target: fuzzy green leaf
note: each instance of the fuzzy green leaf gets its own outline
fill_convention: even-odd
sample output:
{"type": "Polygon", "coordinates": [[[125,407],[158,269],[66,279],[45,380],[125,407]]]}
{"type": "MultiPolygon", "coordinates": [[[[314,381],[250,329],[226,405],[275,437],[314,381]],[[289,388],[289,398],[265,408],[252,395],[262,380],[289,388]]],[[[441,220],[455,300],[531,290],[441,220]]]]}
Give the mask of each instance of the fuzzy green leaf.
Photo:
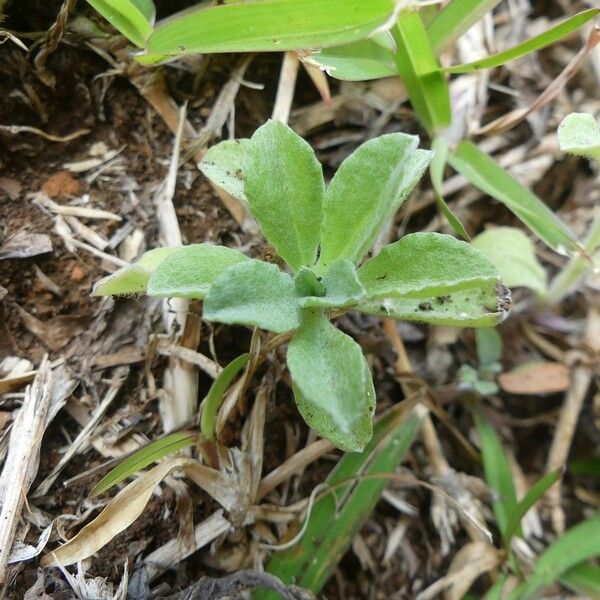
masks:
{"type": "Polygon", "coordinates": [[[344,259],[333,262],[325,273],[321,281],[324,290],[323,294],[300,299],[300,304],[304,307],[338,308],[352,306],[358,304],[365,296],[365,291],[358,277],[356,269],[350,261],[344,259]]]}
{"type": "Polygon", "coordinates": [[[319,242],[324,184],[322,169],[311,146],[286,125],[278,121],[269,121],[255,132],[250,141],[246,166],[244,189],[250,210],[260,225],[264,235],[272,244],[279,255],[296,271],[303,265],[310,266],[315,262],[319,242]]]}
{"type": "Polygon", "coordinates": [[[328,48],[315,52],[307,56],[303,61],[317,66],[335,79],[351,81],[364,81],[389,77],[397,75],[394,53],[390,49],[383,47],[372,39],[366,39],[350,44],[328,48]]]}
{"type": "Polygon", "coordinates": [[[249,148],[249,139],[237,139],[224,141],[211,147],[207,152],[198,166],[205,176],[218,186],[236,198],[245,202],[247,201],[244,191],[245,166],[249,148]]]}
{"type": "Polygon", "coordinates": [[[152,296],[193,298],[200,299],[205,297],[212,282],[231,266],[250,259],[237,250],[222,246],[217,246],[209,244],[192,244],[178,249],[172,253],[158,266],[148,282],[147,293],[152,296]]]}
{"type": "Polygon", "coordinates": [[[205,319],[223,323],[252,325],[272,332],[285,332],[297,328],[300,323],[300,309],[293,279],[288,275],[280,271],[277,266],[257,260],[248,260],[230,267],[215,280],[210,287],[204,303],[203,314],[205,319]]]}
{"type": "Polygon", "coordinates": [[[358,272],[359,278],[366,289],[368,300],[359,306],[359,311],[400,319],[448,325],[477,327],[495,325],[505,317],[508,306],[508,291],[500,284],[498,272],[492,263],[480,252],[467,243],[444,234],[432,233],[414,233],[406,236],[396,243],[384,247],[380,254],[366,261],[358,272]]]}
{"type": "Polygon", "coordinates": [[[293,382],[297,406],[305,421],[320,435],[341,449],[354,452],[361,451],[372,437],[372,418],[375,406],[375,394],[369,369],[360,347],[354,340],[332,325],[319,310],[305,312],[300,329],[296,333],[289,344],[287,360],[293,382]]]}
{"type": "Polygon", "coordinates": [[[89,4],[99,12],[104,17],[122,34],[135,45],[139,47],[144,47],[146,40],[153,32],[150,16],[151,3],[141,0],[87,0],[89,4]]]}
{"type": "Polygon", "coordinates": [[[324,271],[336,259],[347,259],[356,264],[368,252],[383,227],[392,217],[420,179],[432,156],[431,152],[418,149],[419,139],[415,136],[397,133],[380,136],[362,145],[343,162],[326,190],[323,208],[323,221],[321,231],[321,253],[318,264],[320,273],[324,271]]]}
{"type": "Polygon", "coordinates": [[[146,292],[148,282],[156,268],[170,255],[179,250],[178,246],[168,248],[157,248],[144,253],[140,259],[132,264],[121,268],[114,273],[108,276],[103,278],[96,283],[93,290],[93,295],[99,296],[137,294],[146,292]]]}
{"type": "Polygon", "coordinates": [[[561,150],[568,153],[594,159],[600,161],[600,130],[594,116],[588,113],[572,113],[566,116],[558,127],[558,137],[561,150]]]}
{"type": "Polygon", "coordinates": [[[365,38],[387,24],[397,9],[397,0],[321,0],[317,3],[313,0],[256,0],[249,2],[242,0],[231,0],[226,3],[211,6],[201,5],[177,14],[159,23],[147,43],[147,50],[152,53],[172,54],[229,52],[282,51],[340,45],[365,38]]]}
{"type": "Polygon", "coordinates": [[[486,255],[499,271],[505,284],[510,287],[527,287],[542,294],[546,292],[546,272],[536,257],[534,245],[528,237],[519,229],[511,227],[495,227],[485,231],[472,240],[472,245],[486,255]]]}
{"type": "Polygon", "coordinates": [[[463,175],[474,185],[487,194],[501,202],[546,243],[555,250],[563,254],[575,254],[580,252],[581,248],[573,235],[562,221],[533,193],[523,186],[489,156],[483,152],[471,142],[463,141],[457,146],[456,150],[448,154],[448,160],[454,169],[463,175]]]}
{"type": "Polygon", "coordinates": [[[359,278],[365,287],[369,299],[376,299],[396,297],[428,298],[457,291],[478,288],[484,283],[496,284],[499,279],[499,273],[491,261],[482,253],[467,243],[445,234],[421,232],[407,235],[400,240],[383,248],[378,255],[366,261],[358,270],[359,278]]]}

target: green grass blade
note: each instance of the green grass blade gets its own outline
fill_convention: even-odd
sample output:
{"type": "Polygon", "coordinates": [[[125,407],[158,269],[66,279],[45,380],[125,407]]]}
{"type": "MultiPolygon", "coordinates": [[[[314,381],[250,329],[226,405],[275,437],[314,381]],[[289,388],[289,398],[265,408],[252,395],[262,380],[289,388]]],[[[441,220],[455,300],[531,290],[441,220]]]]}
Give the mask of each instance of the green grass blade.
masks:
{"type": "Polygon", "coordinates": [[[447,142],[442,137],[436,137],[432,143],[432,148],[434,155],[430,165],[430,176],[438,208],[459,236],[466,241],[470,239],[464,227],[461,222],[453,213],[443,198],[442,191],[443,175],[447,160],[448,150],[447,142]]]}
{"type": "Polygon", "coordinates": [[[223,396],[233,379],[238,373],[250,360],[252,354],[246,353],[239,356],[229,363],[219,374],[214,381],[207,395],[203,405],[201,416],[201,430],[204,437],[208,440],[213,440],[215,437],[215,423],[218,410],[222,402],[223,396]]]}
{"type": "Polygon", "coordinates": [[[562,472],[561,468],[549,473],[537,480],[524,497],[508,513],[508,520],[503,535],[505,546],[508,548],[513,537],[519,530],[521,520],[533,505],[547,492],[550,487],[560,479],[562,472]]]}
{"type": "Polygon", "coordinates": [[[425,127],[430,132],[435,132],[448,126],[451,119],[451,109],[449,91],[445,76],[439,69],[439,65],[429,42],[429,38],[418,12],[407,12],[399,16],[397,26],[391,30],[397,47],[396,56],[396,64],[398,72],[405,86],[415,112],[425,127]]]}
{"type": "Polygon", "coordinates": [[[168,54],[265,51],[283,51],[304,48],[318,48],[345,44],[365,38],[388,23],[397,10],[397,0],[321,0],[317,3],[313,0],[255,0],[251,2],[237,0],[224,4],[197,7],[184,11],[158,23],[147,44],[147,51],[156,54],[168,54]]]}
{"type": "Polygon", "coordinates": [[[580,594],[588,596],[592,598],[600,598],[600,567],[589,563],[582,563],[570,569],[560,577],[560,582],[567,587],[580,594]]]}
{"type": "Polygon", "coordinates": [[[394,53],[389,49],[381,46],[372,39],[367,39],[349,44],[324,49],[313,53],[304,60],[308,63],[313,64],[326,71],[328,75],[336,79],[351,81],[364,81],[389,77],[397,75],[394,53]]]}
{"type": "Polygon", "coordinates": [[[581,12],[539,35],[529,39],[506,50],[476,61],[469,63],[446,68],[444,72],[451,73],[469,73],[485,69],[497,67],[543,48],[552,44],[575,31],[600,13],[600,9],[590,9],[581,12]]]}
{"type": "Polygon", "coordinates": [[[561,254],[573,255],[582,253],[581,247],[565,224],[533,193],[522,185],[488,155],[483,152],[471,142],[463,141],[458,145],[456,149],[448,153],[448,161],[454,169],[467,178],[471,183],[490,196],[501,202],[549,246],[561,254]]]}
{"type": "Polygon", "coordinates": [[[109,472],[92,490],[92,495],[96,496],[105,492],[128,477],[166,456],[187,447],[191,446],[197,442],[198,436],[197,432],[182,431],[168,435],[163,438],[149,444],[136,452],[124,460],[116,467],[109,472]]]}
{"type": "MultiPolygon", "coordinates": [[[[349,453],[344,455],[326,481],[328,485],[338,485],[358,476],[368,476],[363,479],[336,488],[334,493],[327,493],[316,502],[312,510],[305,533],[298,543],[285,551],[273,555],[267,565],[267,571],[277,576],[285,582],[294,583],[318,593],[335,568],[357,532],[374,508],[388,482],[386,478],[377,478],[376,474],[393,473],[418,433],[424,410],[419,406],[408,412],[400,405],[387,413],[375,424],[373,437],[363,453],[349,453]]],[[[262,592],[255,595],[255,600],[276,600],[278,596],[272,593],[262,592]]]]}
{"type": "Polygon", "coordinates": [[[150,23],[153,24],[155,19],[156,13],[156,9],[153,0],[130,0],[139,10],[150,23]]]}
{"type": "Polygon", "coordinates": [[[534,566],[533,571],[526,580],[520,585],[508,596],[508,600],[527,600],[533,597],[539,589],[551,585],[574,567],[592,558],[600,556],[600,514],[579,523],[561,536],[541,554],[534,566]]]}
{"type": "Polygon", "coordinates": [[[497,433],[484,416],[480,406],[474,406],[473,411],[476,427],[479,435],[486,483],[498,494],[499,499],[492,504],[500,532],[506,531],[509,520],[509,515],[515,512],[517,505],[516,492],[509,463],[497,433]]]}
{"type": "MultiPolygon", "coordinates": [[[[141,2],[130,0],[87,0],[90,5],[94,8],[105,18],[122,34],[130,41],[138,47],[144,47],[146,41],[153,31],[151,23],[143,11],[138,5],[141,2]]],[[[145,10],[149,10],[146,5],[145,10]]],[[[146,1],[141,4],[147,4],[146,1]]]]}
{"type": "Polygon", "coordinates": [[[435,18],[427,29],[433,50],[436,54],[440,53],[454,42],[474,24],[482,18],[485,14],[493,9],[502,0],[451,0],[439,14],[435,18]]]}

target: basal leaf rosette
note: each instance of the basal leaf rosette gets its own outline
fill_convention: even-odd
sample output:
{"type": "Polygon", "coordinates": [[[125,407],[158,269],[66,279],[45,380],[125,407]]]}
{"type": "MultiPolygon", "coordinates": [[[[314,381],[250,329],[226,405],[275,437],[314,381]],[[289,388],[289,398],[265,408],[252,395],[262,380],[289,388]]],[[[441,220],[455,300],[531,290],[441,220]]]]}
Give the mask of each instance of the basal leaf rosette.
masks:
{"type": "Polygon", "coordinates": [[[382,249],[380,253],[365,260],[379,234],[417,184],[433,154],[418,148],[419,138],[401,133],[388,134],[364,143],[344,161],[327,187],[324,182],[322,168],[310,146],[286,125],[271,120],[246,140],[222,142],[209,150],[199,167],[217,184],[246,204],[268,240],[288,266],[284,268],[248,257],[236,250],[204,243],[149,252],[137,262],[100,281],[94,290],[98,295],[146,292],[154,296],[204,299],[203,318],[213,322],[251,326],[277,333],[292,332],[287,356],[297,407],[309,426],[343,450],[360,452],[371,438],[376,396],[369,368],[359,344],[329,321],[331,317],[353,309],[390,318],[456,326],[491,326],[505,318],[510,299],[492,262],[479,250],[446,234],[413,233],[382,249]]]}

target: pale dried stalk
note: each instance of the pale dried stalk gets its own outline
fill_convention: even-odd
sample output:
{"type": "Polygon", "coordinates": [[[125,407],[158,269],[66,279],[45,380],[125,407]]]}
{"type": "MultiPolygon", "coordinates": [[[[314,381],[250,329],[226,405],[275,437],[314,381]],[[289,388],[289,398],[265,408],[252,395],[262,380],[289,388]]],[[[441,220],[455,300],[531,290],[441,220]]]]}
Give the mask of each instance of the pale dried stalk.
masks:
{"type": "Polygon", "coordinates": [[[272,116],[272,120],[278,120],[284,123],[288,122],[291,111],[299,66],[299,61],[297,52],[289,51],[284,54],[272,116]]]}
{"type": "MultiPolygon", "coordinates": [[[[159,407],[163,421],[164,431],[168,432],[178,428],[191,420],[195,411],[198,392],[198,373],[195,366],[172,355],[164,377],[164,387],[167,393],[161,400],[159,407]]],[[[159,236],[163,245],[173,247],[182,245],[182,238],[173,202],[183,133],[186,122],[186,105],[180,109],[178,126],[168,174],[162,187],[155,197],[156,212],[159,223],[159,236]]],[[[167,332],[176,324],[180,333],[176,342],[195,351],[199,342],[201,320],[190,314],[190,300],[182,298],[166,299],[163,304],[163,314],[167,332]]]]}
{"type": "Polygon", "coordinates": [[[37,473],[39,463],[40,449],[43,435],[49,423],[64,404],[66,398],[73,390],[75,385],[62,370],[58,373],[53,373],[46,356],[44,357],[32,385],[27,388],[23,404],[14,422],[9,444],[9,449],[0,480],[0,500],[2,507],[0,514],[0,584],[5,582],[7,575],[7,566],[23,505],[29,489],[37,473]]]}

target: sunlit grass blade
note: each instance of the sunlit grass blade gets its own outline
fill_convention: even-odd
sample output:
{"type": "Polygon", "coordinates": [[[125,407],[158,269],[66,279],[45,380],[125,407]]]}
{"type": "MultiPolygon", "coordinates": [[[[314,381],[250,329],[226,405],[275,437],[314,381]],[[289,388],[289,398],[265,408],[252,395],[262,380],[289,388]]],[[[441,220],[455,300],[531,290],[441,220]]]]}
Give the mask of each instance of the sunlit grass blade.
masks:
{"type": "Polygon", "coordinates": [[[203,5],[186,10],[158,23],[147,44],[147,50],[151,53],[166,54],[266,51],[281,51],[341,45],[367,37],[388,23],[397,10],[397,0],[321,0],[317,3],[312,0],[256,0],[252,2],[236,1],[209,6],[203,5]]]}
{"type": "Polygon", "coordinates": [[[589,9],[578,14],[547,30],[543,33],[503,51],[470,63],[446,68],[444,72],[451,73],[469,73],[485,69],[497,67],[530,53],[534,52],[552,44],[575,31],[600,13],[600,9],[589,9]]]}
{"type": "Polygon", "coordinates": [[[520,585],[508,596],[508,600],[527,600],[533,597],[539,589],[550,585],[558,580],[572,568],[592,558],[600,556],[600,514],[581,522],[566,532],[542,553],[534,565],[533,572],[528,576],[526,581],[520,585]]]}
{"type": "Polygon", "coordinates": [[[536,481],[523,498],[508,513],[508,520],[503,535],[505,546],[508,547],[514,535],[518,533],[521,520],[533,505],[547,492],[550,487],[560,479],[562,473],[562,469],[558,469],[545,475],[536,481]]]}
{"type": "MultiPolygon", "coordinates": [[[[388,483],[386,477],[377,478],[378,474],[393,473],[395,469],[416,437],[425,411],[420,405],[410,410],[399,405],[387,413],[375,424],[373,438],[362,453],[349,453],[344,455],[326,481],[327,486],[336,486],[332,493],[325,493],[313,506],[305,532],[297,544],[282,552],[274,554],[267,565],[267,571],[277,576],[287,583],[294,583],[318,593],[335,568],[357,532],[374,508],[381,493],[388,483]],[[356,482],[356,477],[364,477],[356,482]]],[[[269,593],[257,593],[254,600],[276,600],[277,595],[269,593]]]]}
{"type": "Polygon", "coordinates": [[[151,22],[148,17],[150,13],[150,2],[139,0],[87,0],[89,4],[99,12],[104,17],[122,34],[135,45],[139,47],[144,47],[146,41],[153,31],[151,22]]]}
{"type": "Polygon", "coordinates": [[[493,502],[493,508],[498,526],[501,532],[506,531],[510,515],[515,513],[517,505],[516,492],[509,463],[497,433],[484,416],[480,406],[473,406],[473,413],[476,426],[479,436],[486,483],[498,494],[499,499],[493,502]]]}
{"type": "Polygon", "coordinates": [[[215,425],[217,413],[223,399],[223,396],[233,379],[239,372],[250,360],[252,354],[246,353],[239,356],[232,361],[222,370],[214,381],[203,403],[201,417],[201,430],[204,437],[208,440],[213,440],[215,436],[215,425]]]}
{"type": "Polygon", "coordinates": [[[163,438],[149,444],[136,452],[124,460],[116,467],[109,472],[92,490],[92,495],[96,496],[105,492],[117,484],[144,468],[166,456],[174,453],[184,448],[191,446],[197,442],[198,436],[197,432],[182,431],[168,435],[163,438]]]}
{"type": "Polygon", "coordinates": [[[448,126],[451,119],[451,111],[449,91],[445,76],[439,69],[439,65],[429,42],[428,36],[418,12],[407,12],[399,16],[397,26],[391,30],[397,46],[396,59],[397,71],[404,83],[412,105],[421,122],[429,132],[435,132],[448,126]]]}
{"type": "Polygon", "coordinates": [[[440,137],[436,137],[432,143],[432,148],[434,155],[430,165],[430,176],[435,195],[436,203],[439,209],[450,224],[459,236],[466,241],[470,239],[464,227],[458,218],[454,215],[444,199],[442,193],[443,173],[447,161],[448,147],[446,141],[440,137]]]}
{"type": "Polygon", "coordinates": [[[493,9],[502,0],[451,0],[430,24],[427,30],[431,43],[433,49],[436,54],[440,53],[455,41],[475,23],[481,19],[485,14],[493,9]]]}
{"type": "Polygon", "coordinates": [[[561,254],[573,255],[582,253],[582,248],[566,226],[536,195],[522,185],[488,155],[483,152],[474,144],[463,140],[456,149],[448,153],[448,161],[454,169],[467,178],[471,183],[490,196],[501,202],[549,246],[561,254]]]}
{"type": "Polygon", "coordinates": [[[570,569],[561,576],[560,580],[562,584],[580,594],[588,596],[592,598],[600,598],[600,567],[589,563],[582,563],[570,569]]]}

